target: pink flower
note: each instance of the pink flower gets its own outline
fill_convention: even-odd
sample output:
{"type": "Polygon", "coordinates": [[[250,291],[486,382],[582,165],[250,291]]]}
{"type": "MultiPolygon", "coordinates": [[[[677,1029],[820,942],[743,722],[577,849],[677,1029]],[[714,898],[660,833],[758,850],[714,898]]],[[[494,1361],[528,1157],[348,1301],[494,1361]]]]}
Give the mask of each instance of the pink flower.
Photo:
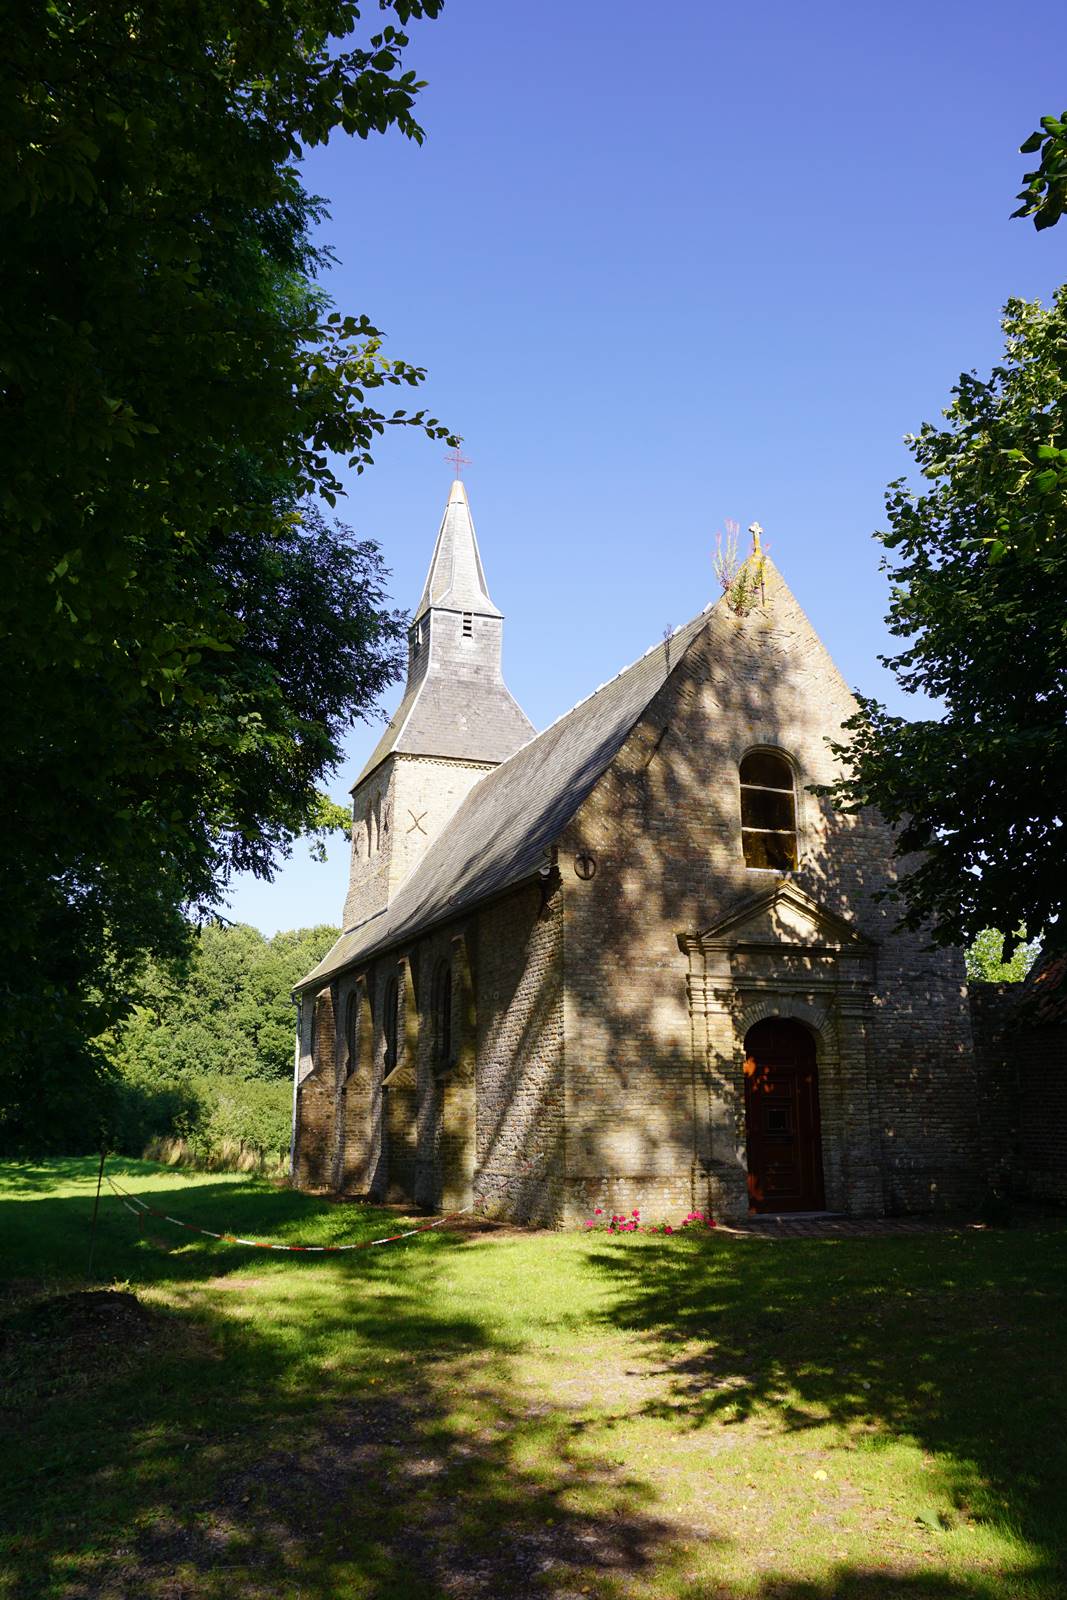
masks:
{"type": "Polygon", "coordinates": [[[594,1215],[598,1216],[603,1214],[601,1208],[595,1208],[594,1215]]]}
{"type": "Polygon", "coordinates": [[[673,1228],[669,1225],[665,1225],[664,1231],[667,1235],[671,1235],[673,1232],[673,1228]]]}
{"type": "Polygon", "coordinates": [[[639,1218],[640,1214],[639,1210],[634,1209],[631,1214],[633,1218],[639,1218]]]}

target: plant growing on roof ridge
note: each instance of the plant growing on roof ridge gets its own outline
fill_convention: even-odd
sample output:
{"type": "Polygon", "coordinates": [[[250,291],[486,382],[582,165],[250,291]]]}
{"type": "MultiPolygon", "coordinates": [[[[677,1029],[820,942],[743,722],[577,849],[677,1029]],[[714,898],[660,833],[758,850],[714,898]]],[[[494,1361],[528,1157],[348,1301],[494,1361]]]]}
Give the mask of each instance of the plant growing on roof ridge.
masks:
{"type": "Polygon", "coordinates": [[[753,543],[752,551],[743,561],[738,558],[739,525],[731,519],[725,519],[725,533],[718,534],[713,563],[715,572],[730,609],[739,617],[746,617],[765,597],[764,584],[765,556],[762,546],[762,529],[758,523],[751,524],[749,529],[753,543]]]}

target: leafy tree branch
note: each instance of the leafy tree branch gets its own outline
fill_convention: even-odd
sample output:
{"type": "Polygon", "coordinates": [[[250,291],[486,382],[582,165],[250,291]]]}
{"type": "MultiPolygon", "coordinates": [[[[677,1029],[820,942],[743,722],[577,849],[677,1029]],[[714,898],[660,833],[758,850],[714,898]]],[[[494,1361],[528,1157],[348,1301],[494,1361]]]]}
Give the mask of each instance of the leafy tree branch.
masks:
{"type": "Polygon", "coordinates": [[[879,534],[892,587],[888,626],[903,648],[884,659],[905,691],[925,693],[945,706],[942,715],[909,722],[868,698],[845,727],[850,739],[833,746],[847,768],[845,778],[829,791],[846,810],[874,804],[898,830],[898,899],[905,926],[927,929],[938,944],[969,944],[984,928],[1038,928],[1051,949],[1067,937],[1061,912],[1067,892],[1067,832],[1064,809],[1067,778],[1067,483],[1058,464],[1054,480],[1033,469],[1067,437],[1067,291],[1064,287],[1049,307],[1013,299],[1004,310],[1005,357],[987,378],[962,374],[942,425],[927,423],[908,441],[923,487],[897,481],[887,492],[888,528],[879,534]]]}
{"type": "Polygon", "coordinates": [[[1033,132],[1020,147],[1020,154],[1040,154],[1041,159],[1037,168],[1024,175],[1024,187],[1017,197],[1023,203],[1012,214],[1013,218],[1032,217],[1036,229],[1044,230],[1057,224],[1067,208],[1067,110],[1060,117],[1046,116],[1041,118],[1040,130],[1033,132]]]}
{"type": "Polygon", "coordinates": [[[0,500],[0,662],[7,706],[0,775],[8,810],[0,837],[1,1140],[28,1142],[86,1126],[107,1066],[92,1041],[115,1022],[146,952],[162,959],[187,944],[186,907],[217,907],[235,871],[268,876],[298,834],[321,823],[321,793],[352,719],[366,714],[398,669],[402,619],[387,607],[379,551],[321,513],[340,496],[339,460],[361,472],[386,428],[449,436],[425,411],[386,404],[388,392],[417,390],[423,369],[384,353],[383,336],[368,317],[333,308],[319,281],[331,258],[312,238],[326,207],[302,186],[298,157],[335,133],[424,135],[414,113],[422,83],[406,64],[409,24],[437,17],[441,0],[276,0],[195,0],[189,5],[52,0],[9,17],[0,69],[0,500]],[[382,18],[365,33],[362,12],[382,18]]]}

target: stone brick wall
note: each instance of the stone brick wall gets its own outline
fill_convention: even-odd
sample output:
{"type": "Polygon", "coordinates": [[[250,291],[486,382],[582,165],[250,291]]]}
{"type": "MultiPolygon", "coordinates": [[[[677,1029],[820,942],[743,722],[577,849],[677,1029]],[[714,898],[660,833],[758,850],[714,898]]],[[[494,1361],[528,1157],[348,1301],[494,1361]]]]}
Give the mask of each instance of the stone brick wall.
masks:
{"type": "Polygon", "coordinates": [[[474,922],[473,940],[477,1025],[477,1164],[474,1185],[479,1207],[488,1213],[542,1225],[554,1225],[562,1218],[564,1143],[563,899],[556,877],[524,888],[481,910],[474,922]]]}
{"type": "Polygon", "coordinates": [[[301,1049],[295,1112],[294,1179],[299,1187],[316,1190],[333,1187],[336,1140],[337,1092],[335,1059],[336,1053],[333,995],[328,986],[316,996],[307,996],[301,1006],[301,1049]]]}
{"type": "Polygon", "coordinates": [[[550,1226],[560,1220],[562,1203],[563,1119],[562,900],[557,883],[524,887],[464,920],[433,931],[400,953],[388,953],[321,992],[313,1064],[309,1037],[298,1095],[296,1182],[311,1189],[338,1185],[347,1192],[449,1210],[472,1204],[489,1213],[550,1226]],[[452,1035],[447,1063],[442,1057],[434,1025],[434,976],[443,964],[450,971],[452,1035]],[[386,1010],[390,979],[397,979],[397,1060],[388,1072],[386,1010]],[[333,1030],[333,1009],[352,1027],[333,1030]]]}
{"type": "Polygon", "coordinates": [[[982,1165],[990,1188],[1006,1192],[1014,1187],[1014,1170],[1017,1159],[1019,1074],[1010,1021],[1018,986],[1010,984],[976,983],[968,987],[978,1084],[982,1165]]]}
{"type": "Polygon", "coordinates": [[[399,755],[395,759],[390,798],[391,812],[395,819],[389,868],[389,893],[391,899],[430,844],[438,835],[474,786],[493,767],[491,763],[399,755]]]}
{"type": "Polygon", "coordinates": [[[1014,1171],[1014,1186],[1017,1192],[1036,1200],[1067,1204],[1067,1028],[1061,1023],[1031,1028],[1021,1035],[1018,1154],[1014,1171]]]}
{"type": "Polygon", "coordinates": [[[381,911],[388,903],[394,815],[393,774],[394,762],[390,758],[353,791],[353,818],[350,853],[349,885],[343,912],[343,927],[348,928],[381,911]]]}
{"type": "Polygon", "coordinates": [[[678,1211],[696,1201],[728,1215],[746,1208],[742,1076],[745,1031],[771,980],[735,953],[730,980],[709,999],[707,1042],[697,1036],[679,933],[699,933],[733,907],[783,881],[779,873],[745,867],[741,840],[738,765],[750,748],[773,748],[788,756],[797,778],[799,868],[790,881],[872,943],[875,959],[868,993],[843,1005],[838,981],[815,981],[813,960],[784,969],[774,1012],[797,1015],[817,1032],[823,1104],[837,1109],[823,1121],[824,1159],[828,1175],[838,1173],[833,1203],[851,1211],[916,1210],[967,1203],[976,1194],[976,1089],[961,959],[953,952],[928,953],[920,936],[893,934],[891,909],[873,898],[890,878],[891,834],[875,816],[842,817],[805,790],[836,775],[826,744],[855,707],[852,698],[796,601],[771,569],[765,607],[742,620],[718,611],[667,681],[559,842],[565,898],[565,1026],[567,1057],[567,1215],[585,1214],[592,1204],[678,1211]],[[574,870],[579,852],[593,856],[596,876],[583,882],[574,870]]]}
{"type": "Polygon", "coordinates": [[[343,1020],[343,1030],[338,1040],[338,1121],[335,1184],[343,1193],[366,1195],[374,1191],[380,1151],[380,1072],[376,1071],[374,1042],[376,997],[365,978],[356,979],[340,979],[337,988],[339,1014],[343,1020]]]}
{"type": "Polygon", "coordinates": [[[472,788],[494,763],[393,754],[353,792],[353,826],[349,887],[344,909],[344,928],[352,927],[383,910],[434,838],[439,834],[472,788]],[[366,817],[381,814],[381,833],[373,851],[368,842],[366,817]]]}

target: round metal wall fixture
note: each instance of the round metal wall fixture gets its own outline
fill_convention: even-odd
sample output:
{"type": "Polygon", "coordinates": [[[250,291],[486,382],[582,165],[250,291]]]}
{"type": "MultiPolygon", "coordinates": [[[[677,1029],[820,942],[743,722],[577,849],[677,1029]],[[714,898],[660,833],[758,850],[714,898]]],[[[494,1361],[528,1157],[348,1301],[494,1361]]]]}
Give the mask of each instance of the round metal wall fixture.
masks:
{"type": "Polygon", "coordinates": [[[576,854],[574,862],[574,870],[577,877],[584,881],[589,881],[594,877],[597,867],[596,860],[590,853],[583,851],[576,854]]]}

